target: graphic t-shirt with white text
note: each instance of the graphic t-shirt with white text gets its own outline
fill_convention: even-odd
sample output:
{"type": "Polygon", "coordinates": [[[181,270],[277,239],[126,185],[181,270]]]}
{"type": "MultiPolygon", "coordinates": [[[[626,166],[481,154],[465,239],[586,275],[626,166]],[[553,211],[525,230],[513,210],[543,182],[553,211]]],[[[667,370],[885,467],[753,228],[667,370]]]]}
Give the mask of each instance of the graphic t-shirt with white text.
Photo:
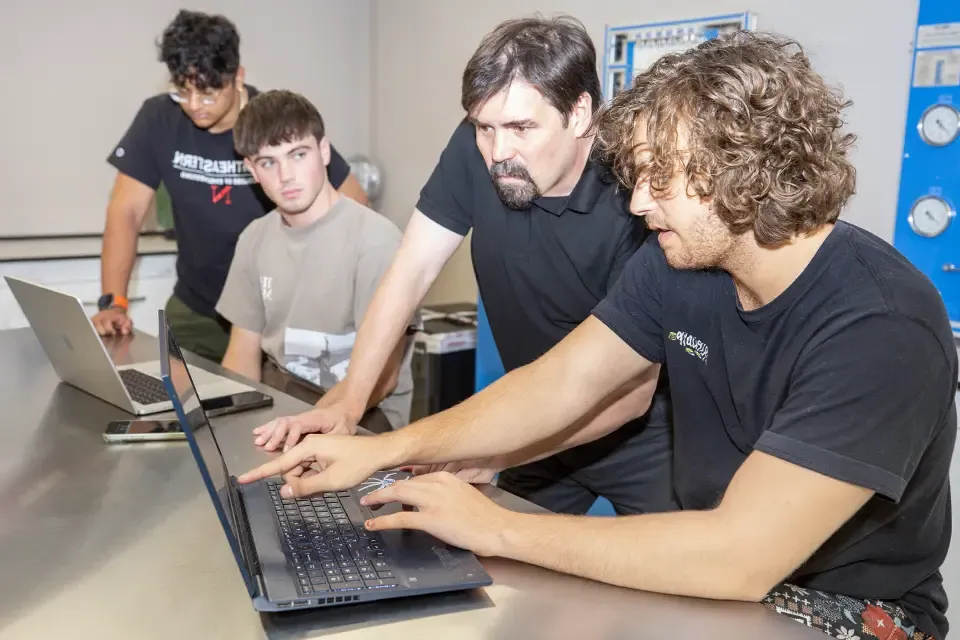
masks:
{"type": "MultiPolygon", "coordinates": [[[[215,135],[195,126],[179,105],[165,93],[146,99],[127,131],[108,157],[108,162],[121,172],[156,190],[163,182],[170,195],[178,246],[176,295],[195,312],[212,317],[223,287],[240,233],[252,221],[272,210],[274,206],[245,167],[242,158],[235,152],[233,129],[215,135]]],[[[331,157],[327,172],[334,187],[339,188],[349,175],[350,167],[331,144],[331,157]]],[[[259,91],[247,84],[248,96],[252,99],[259,91]]]]}

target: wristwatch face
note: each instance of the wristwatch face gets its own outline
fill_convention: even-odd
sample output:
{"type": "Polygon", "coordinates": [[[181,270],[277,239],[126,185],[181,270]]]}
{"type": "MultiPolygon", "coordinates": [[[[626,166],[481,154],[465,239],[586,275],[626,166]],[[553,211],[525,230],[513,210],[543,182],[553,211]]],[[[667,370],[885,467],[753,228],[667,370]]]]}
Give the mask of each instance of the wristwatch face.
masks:
{"type": "Polygon", "coordinates": [[[110,307],[113,301],[113,294],[108,293],[101,296],[98,300],[98,307],[101,311],[110,307]]]}

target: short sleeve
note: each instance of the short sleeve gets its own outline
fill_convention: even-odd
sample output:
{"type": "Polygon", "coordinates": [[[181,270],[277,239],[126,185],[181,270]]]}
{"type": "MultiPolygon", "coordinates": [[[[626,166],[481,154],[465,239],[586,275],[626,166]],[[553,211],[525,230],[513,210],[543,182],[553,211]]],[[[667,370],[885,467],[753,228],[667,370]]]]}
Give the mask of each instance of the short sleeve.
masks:
{"type": "Polygon", "coordinates": [[[107,159],[108,163],[124,174],[155,190],[159,187],[162,178],[158,160],[158,152],[157,147],[158,137],[163,135],[158,106],[154,99],[148,99],[143,104],[126,131],[107,159]]]}
{"type": "Polygon", "coordinates": [[[620,241],[614,253],[611,265],[611,269],[608,275],[606,292],[610,292],[614,287],[626,265],[643,243],[648,233],[645,225],[641,219],[631,214],[625,224],[620,241]]]}
{"type": "Polygon", "coordinates": [[[457,128],[440,156],[439,160],[427,182],[421,191],[416,207],[423,214],[435,222],[459,235],[466,235],[473,226],[472,199],[472,184],[470,174],[471,154],[480,154],[477,150],[474,125],[464,120],[457,128]]]}
{"type": "Polygon", "coordinates": [[[253,228],[249,225],[240,236],[216,310],[222,316],[232,324],[252,332],[262,334],[265,328],[266,318],[260,291],[260,284],[254,261],[258,252],[253,245],[253,228]]]}
{"type": "Polygon", "coordinates": [[[327,167],[328,173],[328,178],[331,184],[335,189],[339,189],[346,180],[351,172],[351,168],[348,163],[332,144],[330,146],[330,160],[327,167]]]}
{"type": "Polygon", "coordinates": [[[652,362],[660,363],[664,362],[664,349],[662,331],[662,283],[669,269],[664,256],[655,236],[651,236],[629,259],[612,289],[593,311],[593,315],[607,326],[639,354],[652,362]]]}
{"type": "Polygon", "coordinates": [[[369,225],[364,237],[364,245],[362,246],[356,272],[354,298],[354,325],[359,328],[371,301],[382,279],[392,262],[401,242],[402,234],[390,221],[383,219],[369,225]]]}
{"type": "Polygon", "coordinates": [[[891,313],[870,316],[839,330],[800,356],[786,398],[768,430],[760,436],[755,449],[836,479],[867,488],[895,502],[900,499],[929,443],[937,434],[955,400],[956,381],[942,345],[929,330],[915,322],[891,313]]]}

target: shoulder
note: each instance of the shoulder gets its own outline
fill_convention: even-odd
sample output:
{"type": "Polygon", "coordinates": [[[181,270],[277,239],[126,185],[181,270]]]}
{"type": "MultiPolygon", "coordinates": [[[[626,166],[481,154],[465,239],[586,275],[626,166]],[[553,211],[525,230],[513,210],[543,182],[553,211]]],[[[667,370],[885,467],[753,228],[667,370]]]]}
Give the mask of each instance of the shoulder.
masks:
{"type": "Polygon", "coordinates": [[[280,223],[280,215],[275,209],[251,221],[243,230],[240,234],[237,245],[237,254],[242,249],[248,251],[254,251],[258,248],[273,229],[277,228],[280,223]]]}
{"type": "Polygon", "coordinates": [[[833,300],[840,306],[885,312],[906,322],[922,326],[944,342],[953,342],[952,331],[942,296],[929,278],[889,243],[863,229],[849,223],[839,222],[835,230],[839,235],[839,254],[831,261],[827,283],[833,290],[833,300]]]}
{"type": "Polygon", "coordinates": [[[350,219],[352,225],[358,230],[360,241],[363,246],[380,246],[385,244],[398,245],[402,236],[402,232],[397,225],[385,216],[351,199],[346,199],[345,212],[350,219]]]}
{"type": "Polygon", "coordinates": [[[140,107],[138,113],[141,117],[146,117],[157,123],[166,124],[173,123],[176,117],[182,115],[182,109],[171,99],[167,93],[160,93],[144,99],[140,107]]]}

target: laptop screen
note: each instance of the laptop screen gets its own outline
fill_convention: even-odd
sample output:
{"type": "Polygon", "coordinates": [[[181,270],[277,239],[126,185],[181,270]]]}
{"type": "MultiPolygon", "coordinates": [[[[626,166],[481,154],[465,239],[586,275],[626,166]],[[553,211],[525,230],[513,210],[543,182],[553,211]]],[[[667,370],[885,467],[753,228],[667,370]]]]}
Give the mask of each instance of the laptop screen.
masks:
{"type": "Polygon", "coordinates": [[[182,427],[198,465],[202,477],[213,502],[230,545],[251,595],[255,593],[253,584],[242,558],[234,510],[230,501],[229,474],[220,449],[176,339],[161,309],[159,335],[162,375],[182,427]]]}

